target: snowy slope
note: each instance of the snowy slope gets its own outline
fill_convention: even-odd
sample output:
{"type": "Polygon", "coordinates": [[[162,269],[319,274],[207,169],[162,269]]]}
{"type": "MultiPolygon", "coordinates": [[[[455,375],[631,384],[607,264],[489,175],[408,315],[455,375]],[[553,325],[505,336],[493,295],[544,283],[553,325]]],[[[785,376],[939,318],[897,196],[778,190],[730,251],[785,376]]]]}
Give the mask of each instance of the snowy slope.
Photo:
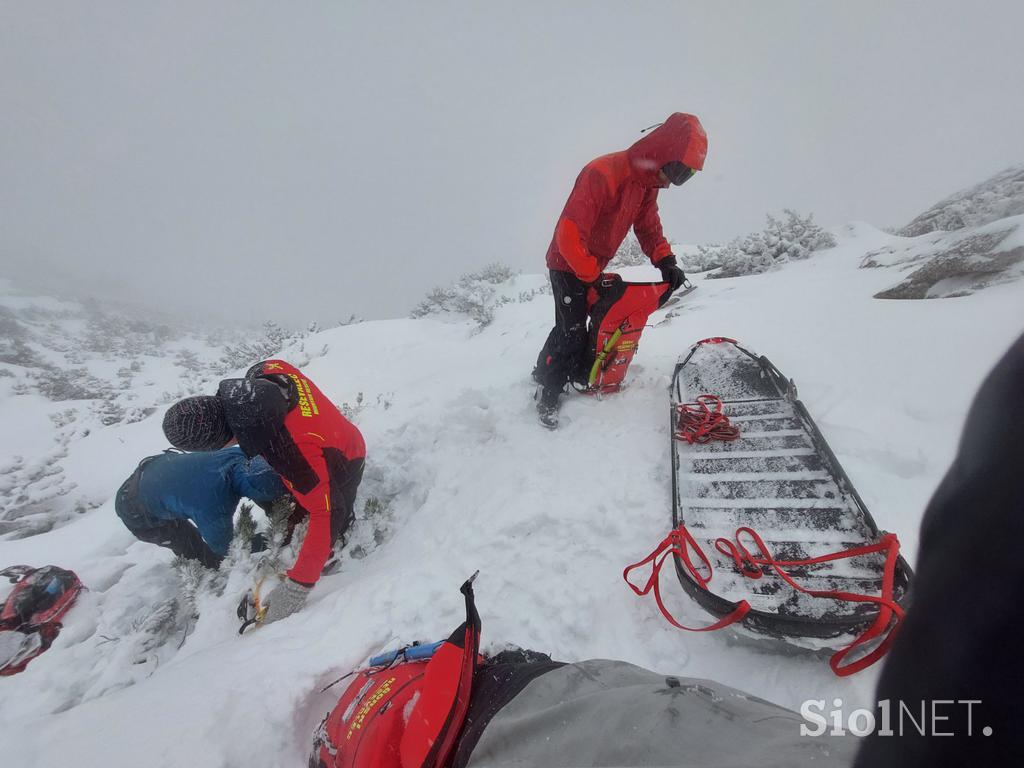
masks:
{"type": "MultiPolygon", "coordinates": [[[[75,569],[89,588],[53,647],[19,676],[1,680],[0,747],[12,766],[53,766],[74,758],[78,765],[272,766],[303,763],[315,725],[339,694],[318,689],[386,645],[445,636],[462,618],[458,584],[475,570],[486,648],[521,645],[567,660],[602,657],[623,659],[668,673],[711,678],[796,709],[805,698],[843,698],[852,708],[871,700],[876,671],[837,680],[820,657],[772,655],[717,634],[684,634],[665,624],[652,604],[635,598],[621,580],[622,568],[652,550],[670,526],[668,384],[674,360],[696,339],[723,333],[768,356],[790,377],[881,526],[899,533],[908,560],[915,556],[921,511],[952,457],[970,399],[987,370],[1022,329],[1023,283],[997,285],[978,295],[933,302],[875,300],[872,296],[899,280],[899,266],[858,269],[865,255],[897,239],[859,223],[836,232],[840,246],[766,274],[704,282],[680,306],[652,318],[623,393],[600,400],[567,397],[562,427],[552,434],[535,424],[528,374],[551,323],[550,297],[529,294],[544,285],[542,276],[520,276],[506,290],[525,299],[498,306],[486,328],[459,317],[367,322],[319,333],[312,341],[328,350],[305,368],[324,391],[350,405],[370,449],[359,506],[372,497],[372,517],[362,514],[339,572],[323,578],[302,614],[238,638],[233,609],[250,573],[242,565],[221,579],[224,593],[200,596],[200,618],[187,638],[150,648],[148,630],[162,621],[161,606],[178,588],[168,552],[134,541],[113,514],[111,496],[139,458],[164,448],[158,416],[97,429],[69,444],[63,472],[106,500],[62,527],[30,538],[0,541],[0,563],[58,564],[75,569]]],[[[708,617],[678,594],[672,609],[697,624],[708,617]]],[[[623,272],[634,279],[657,279],[652,268],[637,267],[623,272]]],[[[36,404],[22,400],[26,424],[36,404]]],[[[173,392],[173,370],[161,386],[173,392]]]]}

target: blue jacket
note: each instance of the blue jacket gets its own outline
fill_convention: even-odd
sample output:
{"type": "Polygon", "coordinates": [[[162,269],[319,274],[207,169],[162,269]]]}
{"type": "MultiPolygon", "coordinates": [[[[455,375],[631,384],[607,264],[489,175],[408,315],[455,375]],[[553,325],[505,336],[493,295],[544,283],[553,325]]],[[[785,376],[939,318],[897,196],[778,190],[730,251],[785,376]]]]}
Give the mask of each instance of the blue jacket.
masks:
{"type": "Polygon", "coordinates": [[[154,457],[145,463],[139,479],[139,500],[149,514],[158,519],[188,519],[195,523],[203,539],[216,554],[225,555],[233,535],[233,515],[241,497],[246,497],[260,504],[266,504],[287,493],[279,477],[262,457],[248,459],[239,448],[233,447],[211,452],[179,453],[168,452],[154,457]]]}

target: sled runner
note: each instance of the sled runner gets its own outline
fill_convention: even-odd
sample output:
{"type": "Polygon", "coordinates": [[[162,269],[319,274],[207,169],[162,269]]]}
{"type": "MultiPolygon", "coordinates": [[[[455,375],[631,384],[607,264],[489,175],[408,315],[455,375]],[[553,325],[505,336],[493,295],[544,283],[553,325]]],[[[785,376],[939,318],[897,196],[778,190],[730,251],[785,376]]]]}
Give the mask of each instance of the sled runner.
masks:
{"type": "MultiPolygon", "coordinates": [[[[585,391],[591,393],[611,393],[619,390],[638,347],[647,320],[651,314],[669,302],[672,292],[667,282],[637,283],[623,281],[616,273],[604,273],[587,295],[590,317],[588,374],[585,391]]],[[[681,296],[693,290],[694,286],[688,285],[677,296],[681,296]]]]}
{"type": "Polygon", "coordinates": [[[792,642],[799,638],[820,638],[825,646],[842,649],[832,659],[833,670],[842,676],[860,670],[885,654],[892,628],[901,618],[912,572],[898,552],[896,537],[880,530],[796,393],[796,388],[765,356],[758,357],[729,338],[711,338],[697,343],[675,368],[672,385],[673,531],[650,557],[626,571],[651,563],[653,576],[643,591],[629,583],[639,595],[652,590],[668,620],[680,627],[663,607],[656,580],[659,567],[671,551],[682,588],[719,620],[704,630],[739,624],[753,632],[792,642]],[[853,648],[868,652],[855,661],[843,662],[853,648]]]}
{"type": "Polygon", "coordinates": [[[35,569],[29,566],[12,566],[0,571],[0,575],[17,584],[0,608],[0,676],[12,675],[22,671],[30,661],[48,649],[58,635],[61,628],[60,622],[84,587],[73,572],[52,566],[35,569]]]}

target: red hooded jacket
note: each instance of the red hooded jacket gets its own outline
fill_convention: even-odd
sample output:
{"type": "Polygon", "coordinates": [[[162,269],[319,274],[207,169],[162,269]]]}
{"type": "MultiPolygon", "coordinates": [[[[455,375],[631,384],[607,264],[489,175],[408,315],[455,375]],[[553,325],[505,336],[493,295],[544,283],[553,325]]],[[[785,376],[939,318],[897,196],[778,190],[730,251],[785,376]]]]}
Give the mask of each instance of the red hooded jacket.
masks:
{"type": "Polygon", "coordinates": [[[309,514],[309,525],[295,564],[286,574],[295,581],[309,585],[316,583],[333,546],[332,519],[349,512],[343,508],[347,488],[351,495],[353,482],[357,482],[366,452],[364,440],[359,431],[304,373],[281,359],[270,359],[257,364],[248,371],[244,379],[226,379],[219,384],[218,395],[225,404],[229,424],[243,451],[249,456],[262,455],[282,479],[297,501],[309,514]],[[290,384],[289,402],[285,400],[276,381],[290,384]]]}
{"type": "Polygon", "coordinates": [[[698,118],[690,114],[674,113],[660,126],[634,144],[627,150],[602,156],[588,163],[580,173],[557,224],[546,260],[549,269],[574,273],[582,281],[591,282],[597,279],[632,227],[645,254],[656,264],[672,251],[663,233],[657,206],[658,189],[666,185],[658,177],[659,170],[668,162],[678,161],[695,170],[702,170],[707,150],[707,136],[698,118]]]}

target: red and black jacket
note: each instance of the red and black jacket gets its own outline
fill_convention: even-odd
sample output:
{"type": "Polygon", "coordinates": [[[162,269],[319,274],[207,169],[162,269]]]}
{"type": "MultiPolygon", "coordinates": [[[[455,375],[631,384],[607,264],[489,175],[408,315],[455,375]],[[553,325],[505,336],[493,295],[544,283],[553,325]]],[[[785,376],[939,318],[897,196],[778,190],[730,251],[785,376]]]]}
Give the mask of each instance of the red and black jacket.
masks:
{"type": "Polygon", "coordinates": [[[309,527],[295,564],[286,574],[295,581],[309,585],[316,583],[332,548],[339,521],[339,513],[347,514],[361,473],[366,450],[362,434],[315,385],[295,367],[281,360],[266,360],[252,367],[243,379],[229,379],[221,382],[217,394],[225,406],[228,423],[242,450],[250,457],[261,455],[281,477],[298,502],[309,514],[309,527]]]}
{"type": "Polygon", "coordinates": [[[628,150],[599,157],[585,166],[579,175],[557,224],[546,258],[548,269],[573,273],[584,282],[594,282],[605,268],[632,227],[645,254],[656,264],[671,253],[671,248],[663,233],[657,206],[658,189],[666,185],[659,179],[659,170],[670,161],[678,161],[695,170],[702,170],[707,150],[707,136],[698,118],[690,114],[674,113],[663,124],[631,146],[628,150]]]}

